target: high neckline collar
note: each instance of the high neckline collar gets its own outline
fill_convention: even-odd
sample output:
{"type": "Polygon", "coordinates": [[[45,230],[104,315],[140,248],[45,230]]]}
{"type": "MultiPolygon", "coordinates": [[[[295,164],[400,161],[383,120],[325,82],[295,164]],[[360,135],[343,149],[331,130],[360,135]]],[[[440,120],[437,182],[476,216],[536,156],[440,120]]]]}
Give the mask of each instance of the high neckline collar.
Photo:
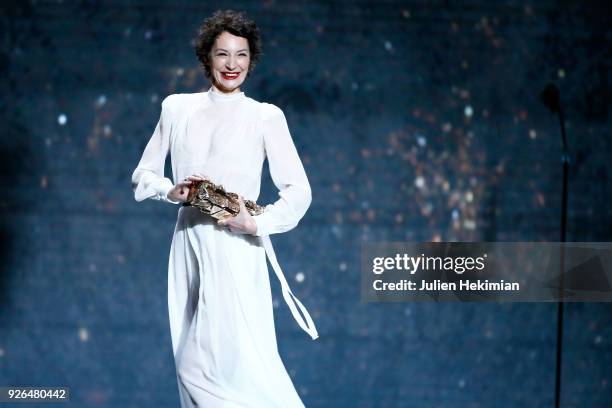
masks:
{"type": "Polygon", "coordinates": [[[219,102],[223,103],[224,102],[237,101],[245,97],[245,95],[243,91],[235,93],[229,94],[222,93],[214,90],[212,86],[208,89],[207,93],[211,101],[216,103],[219,102]]]}

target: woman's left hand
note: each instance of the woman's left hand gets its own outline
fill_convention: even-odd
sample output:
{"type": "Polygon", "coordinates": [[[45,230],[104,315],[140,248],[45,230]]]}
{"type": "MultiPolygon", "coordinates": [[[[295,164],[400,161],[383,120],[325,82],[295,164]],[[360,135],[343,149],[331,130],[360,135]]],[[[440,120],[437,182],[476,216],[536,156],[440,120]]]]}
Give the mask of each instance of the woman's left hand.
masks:
{"type": "Polygon", "coordinates": [[[239,200],[240,208],[239,213],[235,216],[229,216],[224,219],[217,221],[218,225],[225,226],[232,232],[243,234],[255,234],[257,229],[257,225],[254,219],[248,211],[243,200],[242,196],[239,196],[239,200]]]}

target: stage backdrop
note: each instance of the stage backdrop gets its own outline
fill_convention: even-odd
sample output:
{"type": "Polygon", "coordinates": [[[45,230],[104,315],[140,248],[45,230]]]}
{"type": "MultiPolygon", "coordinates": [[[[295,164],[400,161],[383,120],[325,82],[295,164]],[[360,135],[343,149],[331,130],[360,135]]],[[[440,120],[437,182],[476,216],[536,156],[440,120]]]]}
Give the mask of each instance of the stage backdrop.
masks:
{"type": "MultiPolygon", "coordinates": [[[[242,9],[259,24],[263,34],[264,58],[243,87],[247,96],[282,107],[313,188],[313,205],[296,230],[272,237],[278,256],[294,290],[314,317],[321,337],[313,342],[297,327],[281,297],[276,277],[271,274],[279,351],[307,407],[549,407],[553,406],[557,304],[412,303],[368,304],[360,303],[360,244],[365,241],[559,241],[562,177],[559,119],[539,101],[539,93],[550,80],[559,86],[566,115],[570,152],[568,241],[607,241],[612,239],[610,105],[611,17],[603,2],[431,1],[231,1],[62,1],[2,2],[1,99],[2,254],[0,288],[0,386],[70,386],[73,407],[177,407],[178,397],[167,315],[167,260],[178,206],[152,201],[135,203],[129,180],[159,117],[161,100],[169,94],[198,92],[208,88],[190,43],[201,20],[218,8],[242,9]]],[[[566,304],[562,380],[562,407],[612,407],[612,304],[566,304]]],[[[278,197],[266,171],[260,203],[268,204],[278,197]]]]}

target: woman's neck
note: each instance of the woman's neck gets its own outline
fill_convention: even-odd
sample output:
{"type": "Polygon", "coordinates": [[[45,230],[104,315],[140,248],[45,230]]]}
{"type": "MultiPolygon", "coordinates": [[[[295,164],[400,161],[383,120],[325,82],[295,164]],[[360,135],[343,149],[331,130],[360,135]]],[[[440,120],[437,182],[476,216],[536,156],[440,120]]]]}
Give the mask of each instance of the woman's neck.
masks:
{"type": "Polygon", "coordinates": [[[233,94],[240,93],[240,87],[237,87],[232,90],[229,90],[218,86],[214,83],[212,83],[212,87],[213,91],[222,94],[230,95],[233,94]]]}

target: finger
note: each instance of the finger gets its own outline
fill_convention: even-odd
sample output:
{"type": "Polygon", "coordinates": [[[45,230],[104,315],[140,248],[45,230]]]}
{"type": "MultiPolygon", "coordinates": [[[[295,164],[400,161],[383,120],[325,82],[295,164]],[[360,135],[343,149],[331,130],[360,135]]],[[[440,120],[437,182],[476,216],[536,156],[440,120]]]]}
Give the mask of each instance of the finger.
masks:
{"type": "Polygon", "coordinates": [[[219,225],[224,226],[228,224],[229,220],[230,217],[226,217],[228,218],[221,219],[217,222],[218,224],[219,225]]]}
{"type": "Polygon", "coordinates": [[[250,215],[250,213],[249,213],[244,200],[241,195],[240,197],[239,195],[239,203],[240,207],[239,214],[240,214],[245,217],[249,217],[250,215]]]}

